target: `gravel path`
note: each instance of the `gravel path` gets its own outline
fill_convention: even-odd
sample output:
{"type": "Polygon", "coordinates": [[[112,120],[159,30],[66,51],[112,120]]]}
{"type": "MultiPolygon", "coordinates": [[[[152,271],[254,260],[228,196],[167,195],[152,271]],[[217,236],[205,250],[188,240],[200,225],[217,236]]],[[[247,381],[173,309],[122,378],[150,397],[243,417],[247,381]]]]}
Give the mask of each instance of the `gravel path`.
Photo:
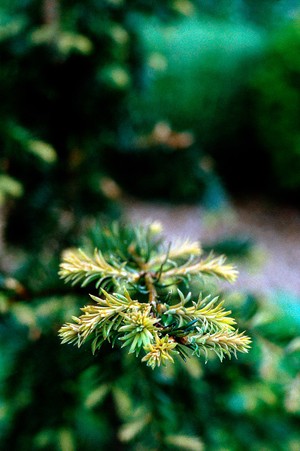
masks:
{"type": "Polygon", "coordinates": [[[225,237],[240,236],[247,237],[254,241],[255,245],[253,256],[248,263],[237,263],[240,274],[236,287],[255,293],[267,294],[273,291],[285,291],[300,296],[300,211],[291,208],[276,206],[254,201],[235,204],[232,209],[216,215],[209,214],[200,207],[185,205],[176,206],[159,203],[151,203],[128,199],[123,202],[124,216],[133,223],[138,222],[146,223],[156,220],[161,221],[166,236],[172,240],[178,238],[189,238],[193,240],[199,240],[203,243],[208,244],[225,237]]]}

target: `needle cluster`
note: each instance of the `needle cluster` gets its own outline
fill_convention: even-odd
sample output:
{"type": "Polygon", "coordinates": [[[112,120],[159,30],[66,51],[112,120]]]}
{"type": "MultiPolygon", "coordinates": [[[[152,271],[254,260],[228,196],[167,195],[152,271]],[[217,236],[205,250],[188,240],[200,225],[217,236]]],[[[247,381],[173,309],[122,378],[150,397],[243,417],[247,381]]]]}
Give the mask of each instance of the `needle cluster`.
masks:
{"type": "Polygon", "coordinates": [[[201,291],[195,300],[189,289],[196,278],[204,280],[206,276],[215,276],[231,283],[235,281],[238,273],[234,266],[227,264],[224,256],[217,257],[211,254],[203,258],[200,244],[187,241],[170,246],[165,246],[159,237],[160,227],[156,223],[146,227],[132,227],[116,225],[98,230],[98,241],[102,247],[91,254],[82,250],[71,249],[64,252],[59,274],[61,278],[74,285],[93,286],[89,304],[82,308],[82,314],[62,326],[59,332],[62,343],[71,343],[80,346],[90,340],[93,354],[99,349],[104,341],[126,348],[137,356],[142,355],[142,361],[152,368],[168,362],[174,362],[174,356],[179,354],[184,360],[192,354],[203,355],[207,360],[211,352],[215,353],[221,360],[225,357],[237,356],[237,352],[248,352],[251,339],[235,328],[235,321],[224,307],[224,302],[217,297],[203,296],[201,291]]]}

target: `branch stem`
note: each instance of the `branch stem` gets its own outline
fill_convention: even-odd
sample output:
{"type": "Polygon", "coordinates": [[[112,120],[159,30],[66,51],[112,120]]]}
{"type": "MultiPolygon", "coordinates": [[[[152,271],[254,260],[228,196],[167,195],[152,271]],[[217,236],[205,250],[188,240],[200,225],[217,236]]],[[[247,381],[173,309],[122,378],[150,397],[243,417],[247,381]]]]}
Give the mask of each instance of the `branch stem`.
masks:
{"type": "Polygon", "coordinates": [[[150,273],[146,273],[145,276],[145,281],[147,289],[149,293],[149,303],[153,306],[155,311],[157,310],[157,293],[152,276],[150,273]]]}

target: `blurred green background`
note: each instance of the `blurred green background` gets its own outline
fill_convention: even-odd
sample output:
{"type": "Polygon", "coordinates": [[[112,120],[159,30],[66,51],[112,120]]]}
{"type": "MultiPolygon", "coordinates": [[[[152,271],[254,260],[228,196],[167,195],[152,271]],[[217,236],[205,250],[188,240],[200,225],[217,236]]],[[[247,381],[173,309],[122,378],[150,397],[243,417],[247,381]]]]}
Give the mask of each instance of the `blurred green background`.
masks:
{"type": "MultiPolygon", "coordinates": [[[[228,208],[228,200],[257,197],[299,208],[300,179],[300,11],[298,2],[290,0],[164,0],[42,0],[2,0],[0,7],[0,412],[0,448],[14,451],[41,450],[80,451],[99,449],[134,450],[234,450],[296,451],[300,449],[299,417],[300,413],[300,304],[297,296],[275,291],[267,296],[255,292],[227,293],[227,301],[238,319],[241,329],[246,328],[253,339],[253,351],[237,361],[181,364],[152,373],[118,351],[104,350],[94,358],[87,349],[79,350],[60,346],[56,331],[82,304],[82,295],[65,287],[58,279],[57,272],[61,251],[68,246],[83,244],[95,222],[122,218],[122,198],[164,202],[201,204],[207,208],[228,208]]],[[[214,246],[234,259],[251,259],[251,245],[243,240],[221,241],[214,246]]]]}

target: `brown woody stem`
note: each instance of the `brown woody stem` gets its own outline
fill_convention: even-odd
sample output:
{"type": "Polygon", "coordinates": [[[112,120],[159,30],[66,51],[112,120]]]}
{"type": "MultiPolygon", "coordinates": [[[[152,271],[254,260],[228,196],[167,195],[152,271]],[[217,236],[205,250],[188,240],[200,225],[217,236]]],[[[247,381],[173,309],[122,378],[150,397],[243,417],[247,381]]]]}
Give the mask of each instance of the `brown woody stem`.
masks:
{"type": "Polygon", "coordinates": [[[149,303],[153,306],[156,311],[157,308],[157,293],[156,289],[154,285],[153,279],[150,273],[146,273],[145,276],[145,281],[147,289],[149,293],[149,303]]]}

